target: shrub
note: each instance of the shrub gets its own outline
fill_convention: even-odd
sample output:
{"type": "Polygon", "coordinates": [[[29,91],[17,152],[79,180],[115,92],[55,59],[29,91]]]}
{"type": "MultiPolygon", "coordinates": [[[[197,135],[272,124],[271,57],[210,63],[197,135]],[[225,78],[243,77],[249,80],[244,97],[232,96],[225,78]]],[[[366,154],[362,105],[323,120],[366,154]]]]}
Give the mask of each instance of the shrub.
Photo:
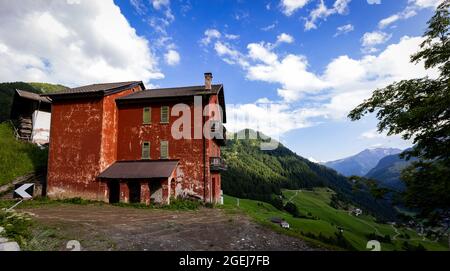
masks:
{"type": "Polygon", "coordinates": [[[197,200],[189,199],[171,198],[170,204],[168,205],[162,205],[161,208],[167,209],[186,210],[194,210],[198,209],[201,204],[202,203],[197,200]]]}
{"type": "Polygon", "coordinates": [[[344,237],[343,233],[339,231],[340,232],[335,232],[335,236],[328,236],[330,237],[323,235],[320,231],[319,235],[315,235],[314,233],[306,232],[307,233],[302,232],[300,233],[304,236],[321,241],[321,242],[343,248],[349,250],[355,250],[355,249],[348,240],[344,237]]]}
{"type": "Polygon", "coordinates": [[[291,202],[287,202],[285,206],[284,205],[284,210],[285,210],[293,216],[297,218],[301,217],[300,216],[300,213],[296,205],[291,202]]]}
{"type": "Polygon", "coordinates": [[[16,211],[3,209],[4,210],[0,210],[0,226],[4,227],[5,232],[2,233],[2,235],[8,238],[16,241],[21,246],[25,244],[30,239],[32,234],[31,229],[32,222],[30,218],[26,215],[21,213],[17,213],[16,211]]]}
{"type": "Polygon", "coordinates": [[[278,197],[272,197],[270,201],[271,204],[276,208],[280,210],[283,210],[283,203],[282,199],[281,199],[278,197]]]}
{"type": "Polygon", "coordinates": [[[86,205],[94,202],[95,201],[86,200],[79,197],[74,197],[76,198],[71,198],[56,200],[57,202],[73,204],[82,205],[86,205]]]}

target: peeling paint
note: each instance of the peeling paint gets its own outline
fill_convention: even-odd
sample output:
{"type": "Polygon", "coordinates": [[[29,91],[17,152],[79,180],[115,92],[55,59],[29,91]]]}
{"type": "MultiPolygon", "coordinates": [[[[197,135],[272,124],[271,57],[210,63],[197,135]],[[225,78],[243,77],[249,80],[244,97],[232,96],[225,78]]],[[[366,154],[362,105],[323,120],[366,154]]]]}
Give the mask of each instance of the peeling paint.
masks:
{"type": "MultiPolygon", "coordinates": [[[[150,160],[160,160],[160,141],[164,140],[169,142],[169,159],[175,159],[179,161],[178,167],[167,180],[140,180],[140,198],[142,203],[147,204],[152,201],[168,204],[171,197],[194,197],[210,202],[220,202],[220,173],[210,172],[209,165],[210,157],[220,157],[220,148],[214,140],[206,138],[206,165],[203,164],[203,139],[174,139],[171,134],[171,124],[178,118],[170,115],[169,124],[160,123],[160,109],[162,105],[171,107],[176,103],[153,103],[134,105],[123,105],[118,107],[114,100],[140,89],[140,86],[100,98],[85,100],[79,100],[59,101],[52,104],[52,112],[48,172],[48,196],[55,198],[69,198],[75,196],[94,200],[109,201],[110,193],[107,183],[97,179],[98,174],[117,161],[130,160],[140,160],[142,155],[142,143],[146,141],[150,142],[150,160]],[[142,112],[144,106],[152,107],[151,124],[143,125],[142,112]],[[152,191],[152,182],[160,182],[160,189],[152,191]]],[[[130,189],[125,180],[120,180],[119,200],[123,202],[130,202],[130,189]]],[[[209,103],[217,103],[217,96],[212,96],[209,103]]],[[[192,113],[194,111],[193,98],[189,105],[192,113]]],[[[192,134],[196,128],[192,127],[192,134]]]]}

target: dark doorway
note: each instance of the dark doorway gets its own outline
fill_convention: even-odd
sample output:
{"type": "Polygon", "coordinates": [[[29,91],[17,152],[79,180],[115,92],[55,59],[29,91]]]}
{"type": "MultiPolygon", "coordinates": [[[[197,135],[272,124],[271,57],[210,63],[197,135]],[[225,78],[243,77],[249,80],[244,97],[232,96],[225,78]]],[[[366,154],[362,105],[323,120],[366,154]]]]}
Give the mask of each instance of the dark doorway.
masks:
{"type": "Polygon", "coordinates": [[[150,201],[153,203],[157,203],[158,204],[162,203],[163,195],[161,181],[157,180],[154,180],[150,182],[150,193],[151,193],[150,197],[150,201]]]}
{"type": "Polygon", "coordinates": [[[112,180],[108,182],[109,196],[109,203],[118,203],[120,200],[120,185],[118,180],[112,180]]]}
{"type": "Polygon", "coordinates": [[[129,191],[129,199],[130,203],[140,203],[140,193],[141,195],[140,187],[140,183],[138,182],[130,182],[128,183],[129,191]]]}

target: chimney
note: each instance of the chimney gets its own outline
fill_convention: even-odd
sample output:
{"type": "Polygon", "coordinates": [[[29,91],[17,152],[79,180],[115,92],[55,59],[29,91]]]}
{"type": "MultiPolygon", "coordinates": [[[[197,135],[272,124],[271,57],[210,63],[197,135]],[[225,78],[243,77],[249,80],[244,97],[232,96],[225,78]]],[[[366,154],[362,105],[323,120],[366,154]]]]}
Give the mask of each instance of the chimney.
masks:
{"type": "Polygon", "coordinates": [[[213,79],[212,73],[204,73],[205,81],[205,90],[211,90],[212,88],[212,77],[213,79]]]}

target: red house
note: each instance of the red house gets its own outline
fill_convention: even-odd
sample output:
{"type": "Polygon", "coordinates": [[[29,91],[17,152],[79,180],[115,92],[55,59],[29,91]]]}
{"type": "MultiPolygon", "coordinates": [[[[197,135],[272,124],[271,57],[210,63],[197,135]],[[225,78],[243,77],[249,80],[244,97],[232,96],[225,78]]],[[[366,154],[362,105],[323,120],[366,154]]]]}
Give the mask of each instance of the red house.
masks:
{"type": "Polygon", "coordinates": [[[220,155],[220,146],[225,143],[225,133],[222,124],[226,122],[224,91],[223,84],[211,85],[212,73],[205,73],[205,85],[162,89],[146,89],[143,83],[138,81],[88,85],[49,95],[52,101],[52,109],[47,184],[47,195],[53,198],[68,198],[77,197],[108,202],[132,202],[169,204],[172,197],[183,197],[196,198],[205,202],[218,203],[221,197],[221,180],[220,171],[225,168],[220,155]]]}

